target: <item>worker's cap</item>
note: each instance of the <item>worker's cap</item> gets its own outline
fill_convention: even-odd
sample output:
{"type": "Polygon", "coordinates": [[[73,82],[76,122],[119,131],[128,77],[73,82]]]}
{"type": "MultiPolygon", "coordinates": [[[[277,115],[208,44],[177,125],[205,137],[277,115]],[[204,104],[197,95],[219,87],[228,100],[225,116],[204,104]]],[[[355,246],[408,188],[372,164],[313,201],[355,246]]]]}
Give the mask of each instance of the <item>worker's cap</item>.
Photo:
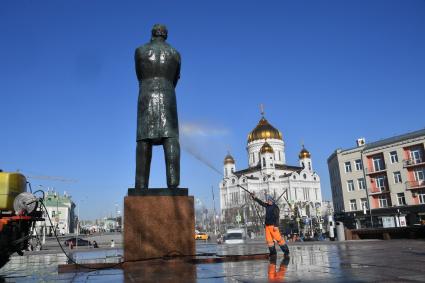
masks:
{"type": "Polygon", "coordinates": [[[266,201],[270,201],[275,202],[273,197],[270,195],[266,195],[266,201]]]}

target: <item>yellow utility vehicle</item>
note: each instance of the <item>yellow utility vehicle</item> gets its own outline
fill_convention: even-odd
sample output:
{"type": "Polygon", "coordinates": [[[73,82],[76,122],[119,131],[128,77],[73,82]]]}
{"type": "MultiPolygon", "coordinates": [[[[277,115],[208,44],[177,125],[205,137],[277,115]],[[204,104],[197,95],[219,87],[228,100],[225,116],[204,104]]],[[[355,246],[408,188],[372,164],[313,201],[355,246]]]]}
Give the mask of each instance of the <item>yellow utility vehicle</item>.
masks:
{"type": "Polygon", "coordinates": [[[25,176],[19,173],[14,173],[2,172],[0,169],[0,268],[8,262],[10,255],[16,252],[21,255],[28,245],[28,241],[32,237],[30,232],[36,221],[43,221],[42,212],[38,209],[38,200],[31,192],[26,192],[27,184],[25,176]]]}

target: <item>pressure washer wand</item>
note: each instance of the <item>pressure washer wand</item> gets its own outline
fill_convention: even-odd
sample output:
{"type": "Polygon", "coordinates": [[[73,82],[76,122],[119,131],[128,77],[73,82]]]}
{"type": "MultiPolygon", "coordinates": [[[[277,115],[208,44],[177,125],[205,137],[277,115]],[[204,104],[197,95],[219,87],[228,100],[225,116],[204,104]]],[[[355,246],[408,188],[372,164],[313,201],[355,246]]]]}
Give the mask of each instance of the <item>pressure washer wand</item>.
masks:
{"type": "Polygon", "coordinates": [[[253,195],[253,193],[252,193],[248,190],[246,189],[242,186],[238,184],[236,185],[241,188],[245,191],[251,195],[253,195]]]}

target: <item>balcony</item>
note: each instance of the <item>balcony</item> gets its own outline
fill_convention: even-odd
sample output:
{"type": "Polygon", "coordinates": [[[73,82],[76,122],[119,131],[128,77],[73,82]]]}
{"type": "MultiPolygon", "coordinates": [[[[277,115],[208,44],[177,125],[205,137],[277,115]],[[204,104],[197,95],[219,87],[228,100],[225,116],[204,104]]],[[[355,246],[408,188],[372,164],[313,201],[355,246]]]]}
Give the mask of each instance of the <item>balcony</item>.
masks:
{"type": "Polygon", "coordinates": [[[406,186],[407,191],[408,190],[419,189],[425,188],[425,180],[420,180],[418,181],[409,181],[405,182],[406,186]]]}
{"type": "Polygon", "coordinates": [[[384,173],[386,172],[386,168],[366,168],[366,175],[370,175],[375,174],[384,173]]]}
{"type": "Polygon", "coordinates": [[[411,159],[403,160],[403,167],[406,168],[417,166],[425,165],[425,160],[423,158],[419,158],[417,159],[411,159]]]}
{"type": "Polygon", "coordinates": [[[370,196],[375,195],[384,194],[386,193],[390,193],[389,187],[381,187],[379,188],[373,188],[369,193],[370,196]]]}

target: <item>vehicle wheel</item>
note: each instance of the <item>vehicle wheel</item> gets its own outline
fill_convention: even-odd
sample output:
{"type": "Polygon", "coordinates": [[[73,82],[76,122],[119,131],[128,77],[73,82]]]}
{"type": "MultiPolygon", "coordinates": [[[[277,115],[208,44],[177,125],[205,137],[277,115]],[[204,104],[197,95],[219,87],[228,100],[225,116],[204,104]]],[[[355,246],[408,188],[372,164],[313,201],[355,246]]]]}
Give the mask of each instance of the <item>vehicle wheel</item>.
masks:
{"type": "Polygon", "coordinates": [[[9,260],[9,256],[1,255],[0,256],[0,268],[2,268],[9,260]]]}

